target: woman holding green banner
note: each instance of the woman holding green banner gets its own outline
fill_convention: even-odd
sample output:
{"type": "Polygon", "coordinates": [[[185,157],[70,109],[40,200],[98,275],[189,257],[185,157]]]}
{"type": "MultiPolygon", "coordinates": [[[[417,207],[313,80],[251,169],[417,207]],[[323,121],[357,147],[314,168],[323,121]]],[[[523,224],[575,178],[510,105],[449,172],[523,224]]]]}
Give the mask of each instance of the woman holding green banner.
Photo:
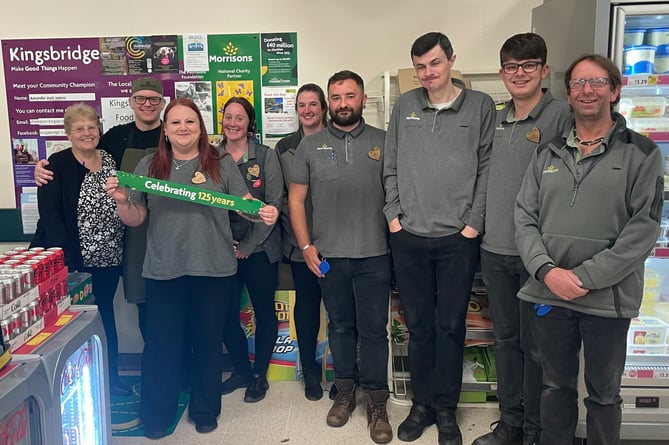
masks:
{"type": "MultiPolygon", "coordinates": [[[[279,261],[282,256],[281,234],[279,225],[270,226],[254,224],[236,213],[229,213],[238,264],[234,285],[234,297],[228,310],[223,339],[235,367],[232,376],[222,383],[221,394],[227,394],[241,387],[246,387],[244,401],[250,403],[257,402],[263,399],[269,386],[266,376],[277,337],[278,323],[274,303],[279,261]],[[243,284],[247,288],[255,316],[254,363],[252,368],[249,358],[249,349],[245,332],[240,325],[239,307],[243,284]]],[[[224,138],[222,146],[236,163],[245,183],[253,197],[280,209],[283,199],[283,178],[278,157],[275,151],[264,145],[256,143],[254,136],[256,124],[254,108],[249,101],[241,97],[233,97],[224,104],[222,123],[224,138]]]]}
{"type": "MultiPolygon", "coordinates": [[[[132,183],[135,190],[119,187],[119,180],[129,185],[127,176],[108,178],[107,191],[116,201],[118,213],[124,223],[130,226],[140,225],[150,211],[143,275],[147,280],[147,333],[142,361],[142,398],[140,406],[140,417],[146,437],[156,439],[166,435],[176,416],[179,390],[182,347],[187,330],[193,346],[192,385],[188,416],[199,433],[207,433],[216,429],[221,407],[220,378],[222,370],[221,340],[225,318],[232,296],[233,277],[238,270],[227,208],[236,208],[252,197],[243,181],[231,156],[210,145],[199,109],[191,100],[181,98],[170,102],[165,111],[164,124],[157,153],[143,158],[135,170],[136,175],[146,176],[132,183]]],[[[273,225],[278,217],[278,208],[269,205],[261,207],[258,214],[264,224],[273,225]]]]}

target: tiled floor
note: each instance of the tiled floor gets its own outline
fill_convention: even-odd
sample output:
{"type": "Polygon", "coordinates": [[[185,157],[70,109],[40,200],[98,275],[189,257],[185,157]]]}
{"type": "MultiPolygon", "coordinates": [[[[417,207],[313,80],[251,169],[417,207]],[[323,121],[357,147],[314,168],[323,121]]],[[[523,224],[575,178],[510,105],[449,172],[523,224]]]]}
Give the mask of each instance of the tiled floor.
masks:
{"type": "MultiPolygon", "coordinates": [[[[325,392],[323,399],[317,402],[312,402],[305,399],[301,382],[270,382],[270,388],[265,399],[255,404],[250,404],[242,402],[244,391],[240,390],[223,397],[218,429],[208,434],[200,434],[196,432],[194,426],[187,421],[187,410],[182,417],[173,435],[155,441],[144,438],[113,438],[112,445],[158,444],[163,445],[217,445],[221,444],[248,445],[374,445],[367,429],[365,405],[362,391],[358,395],[358,404],[350,421],[341,428],[329,428],[325,422],[326,414],[332,403],[325,392]]],[[[475,437],[489,430],[489,424],[498,418],[496,405],[472,408],[472,403],[458,409],[458,420],[462,431],[465,444],[469,444],[475,437]]],[[[396,432],[397,426],[408,415],[409,408],[389,402],[388,407],[391,424],[396,432]]],[[[437,444],[437,432],[435,427],[429,427],[420,439],[412,443],[417,445],[428,444],[437,444]]],[[[403,443],[395,438],[392,443],[403,443]]]]}
{"type": "MultiPolygon", "coordinates": [[[[173,435],[155,441],[144,438],[113,438],[112,445],[298,445],[374,445],[368,434],[365,407],[362,392],[358,393],[358,405],[350,421],[341,428],[329,428],[325,422],[326,414],[332,403],[325,392],[323,399],[317,402],[307,401],[303,395],[303,387],[300,382],[270,382],[270,388],[264,401],[253,404],[243,403],[244,390],[239,390],[223,397],[218,429],[208,434],[199,434],[187,420],[187,410],[183,415],[173,435]]],[[[458,420],[463,436],[463,444],[468,445],[478,436],[489,431],[489,424],[498,419],[498,410],[495,404],[461,404],[457,413],[458,420]]],[[[398,424],[408,415],[409,407],[390,402],[388,406],[390,422],[396,433],[398,424]]],[[[426,429],[422,437],[411,444],[421,445],[438,443],[436,427],[432,426],[426,429]]],[[[669,445],[668,441],[622,441],[626,445],[669,445]]],[[[397,444],[405,443],[395,438],[392,443],[397,444]]]]}

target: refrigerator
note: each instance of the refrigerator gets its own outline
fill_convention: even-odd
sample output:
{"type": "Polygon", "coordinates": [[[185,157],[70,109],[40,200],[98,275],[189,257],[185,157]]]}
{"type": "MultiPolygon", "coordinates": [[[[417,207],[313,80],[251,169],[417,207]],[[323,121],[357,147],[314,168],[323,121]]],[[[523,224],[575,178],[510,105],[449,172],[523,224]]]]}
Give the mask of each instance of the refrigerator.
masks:
{"type": "MultiPolygon", "coordinates": [[[[60,315],[54,323],[46,326],[40,334],[45,339],[35,346],[28,343],[17,350],[13,356],[12,361],[37,358],[41,369],[36,374],[43,383],[40,388],[45,389],[36,400],[44,402],[39,404],[40,418],[44,419],[41,424],[42,442],[28,442],[51,445],[103,445],[111,443],[111,418],[107,372],[106,339],[102,322],[96,306],[81,305],[72,307],[60,315]]],[[[5,406],[5,394],[0,386],[0,405],[5,406]]]]}
{"type": "Polygon", "coordinates": [[[15,358],[0,374],[0,445],[42,445],[48,443],[48,432],[53,419],[49,417],[48,409],[52,404],[52,393],[43,364],[37,355],[26,360],[19,360],[15,358]]]}
{"type": "MultiPolygon", "coordinates": [[[[665,167],[665,185],[662,223],[655,249],[645,263],[644,294],[639,318],[632,321],[628,337],[628,354],[622,382],[623,411],[621,439],[652,440],[666,440],[669,429],[669,318],[669,168],[669,49],[669,1],[662,2],[594,0],[544,0],[542,4],[532,10],[532,30],[544,38],[548,47],[548,63],[551,68],[548,87],[555,96],[563,98],[567,95],[564,83],[565,70],[574,59],[585,53],[596,53],[607,56],[619,66],[623,75],[623,84],[618,111],[625,116],[628,126],[655,141],[662,151],[665,167]]],[[[579,420],[576,433],[578,438],[586,438],[585,409],[582,400],[586,392],[582,376],[579,380],[579,420]]]]}

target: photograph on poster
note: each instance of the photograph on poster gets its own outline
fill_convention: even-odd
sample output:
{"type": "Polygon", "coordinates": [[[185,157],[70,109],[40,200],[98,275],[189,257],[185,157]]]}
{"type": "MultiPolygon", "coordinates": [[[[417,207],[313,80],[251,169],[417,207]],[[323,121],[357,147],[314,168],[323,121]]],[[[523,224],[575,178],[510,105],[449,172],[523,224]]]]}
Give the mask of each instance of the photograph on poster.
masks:
{"type": "Polygon", "coordinates": [[[38,159],[38,143],[37,139],[29,139],[17,138],[12,140],[13,154],[14,163],[17,165],[36,164],[38,159]]]}
{"type": "Polygon", "coordinates": [[[177,98],[185,98],[193,100],[193,101],[200,110],[208,133],[214,133],[213,116],[213,106],[212,87],[211,82],[201,81],[195,81],[193,82],[174,82],[175,96],[177,98]]]}

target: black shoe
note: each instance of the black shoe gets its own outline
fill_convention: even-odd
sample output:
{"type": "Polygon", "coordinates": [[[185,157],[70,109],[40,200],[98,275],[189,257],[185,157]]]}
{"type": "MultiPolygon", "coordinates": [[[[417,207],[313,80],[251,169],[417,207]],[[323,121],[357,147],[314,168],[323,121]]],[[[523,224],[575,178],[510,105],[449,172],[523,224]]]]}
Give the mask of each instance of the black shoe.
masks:
{"type": "Polygon", "coordinates": [[[254,403],[263,400],[269,387],[266,377],[262,375],[254,374],[251,379],[246,390],[244,398],[244,402],[250,403],[254,403]]]}
{"type": "Polygon", "coordinates": [[[438,445],[462,445],[462,435],[457,423],[454,409],[448,409],[437,412],[436,417],[438,432],[438,445]]]}
{"type": "Polygon", "coordinates": [[[319,370],[308,370],[305,368],[303,372],[304,381],[305,387],[305,396],[308,400],[312,401],[316,401],[320,400],[323,396],[323,390],[321,386],[321,381],[320,374],[319,370]]]}
{"type": "Polygon", "coordinates": [[[328,396],[331,401],[334,401],[336,398],[338,393],[338,389],[337,388],[336,383],[333,383],[330,388],[329,391],[329,396],[328,396]]]}
{"type": "Polygon", "coordinates": [[[231,373],[233,374],[230,377],[221,383],[221,394],[224,395],[231,393],[236,390],[242,388],[247,388],[251,380],[251,376],[246,374],[231,373]]]}
{"type": "Polygon", "coordinates": [[[166,429],[155,429],[157,430],[144,428],[144,436],[149,439],[156,440],[164,437],[168,435],[168,430],[166,429]]]}
{"type": "Polygon", "coordinates": [[[110,382],[110,394],[113,396],[122,397],[126,397],[132,395],[133,393],[132,387],[123,383],[120,381],[116,381],[114,382],[110,382]]]}
{"type": "Polygon", "coordinates": [[[402,441],[409,442],[414,441],[422,435],[424,428],[434,424],[436,422],[435,411],[429,406],[417,403],[414,402],[409,414],[406,419],[402,422],[398,428],[398,432],[397,437],[402,441]]]}
{"type": "MultiPolygon", "coordinates": [[[[495,426],[491,432],[481,436],[474,441],[471,445],[523,445],[523,431],[521,427],[514,427],[500,420],[492,423],[491,427],[495,426]]],[[[533,440],[528,444],[532,445],[534,441],[533,440]]]]}
{"type": "Polygon", "coordinates": [[[194,424],[195,428],[198,433],[203,434],[209,433],[217,429],[218,425],[216,420],[208,422],[197,422],[189,417],[188,419],[189,423],[194,424]]]}

